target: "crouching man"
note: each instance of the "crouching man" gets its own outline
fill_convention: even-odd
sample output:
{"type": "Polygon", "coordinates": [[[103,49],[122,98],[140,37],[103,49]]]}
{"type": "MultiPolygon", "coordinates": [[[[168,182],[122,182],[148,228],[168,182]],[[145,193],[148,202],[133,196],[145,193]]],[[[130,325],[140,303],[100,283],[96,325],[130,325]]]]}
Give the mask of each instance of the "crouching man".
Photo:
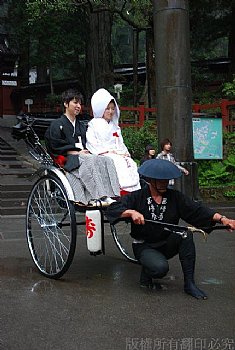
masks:
{"type": "Polygon", "coordinates": [[[168,260],[178,254],[181,264],[184,277],[184,291],[190,295],[198,299],[207,299],[207,295],[196,286],[194,279],[195,260],[196,256],[193,234],[189,232],[186,239],[170,231],[164,229],[164,225],[160,225],[153,222],[156,221],[177,225],[180,219],[184,220],[191,225],[198,227],[212,227],[217,223],[227,226],[229,231],[235,230],[235,220],[229,219],[213,210],[193,201],[179,191],[168,188],[169,180],[179,178],[182,173],[173,163],[167,160],[154,159],[144,162],[139,169],[139,173],[147,179],[148,186],[124,196],[118,201],[111,204],[107,210],[106,215],[112,224],[117,218],[131,218],[132,222],[131,236],[133,237],[133,250],[135,256],[142,266],[140,278],[140,286],[149,289],[160,289],[161,285],[153,282],[153,279],[159,279],[163,277],[167,274],[169,269],[168,260]]]}

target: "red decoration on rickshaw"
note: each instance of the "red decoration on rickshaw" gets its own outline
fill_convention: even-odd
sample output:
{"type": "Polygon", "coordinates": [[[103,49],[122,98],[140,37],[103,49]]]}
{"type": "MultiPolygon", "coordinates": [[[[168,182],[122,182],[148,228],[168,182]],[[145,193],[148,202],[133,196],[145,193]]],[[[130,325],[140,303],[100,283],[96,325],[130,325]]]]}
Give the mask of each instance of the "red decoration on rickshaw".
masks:
{"type": "Polygon", "coordinates": [[[114,132],[113,135],[115,137],[119,137],[118,133],[116,132],[114,132]]]}
{"type": "Polygon", "coordinates": [[[66,160],[67,160],[65,156],[61,155],[56,156],[52,157],[55,163],[61,167],[63,168],[65,166],[66,160]]]}
{"type": "Polygon", "coordinates": [[[120,190],[120,196],[123,196],[128,194],[131,192],[121,189],[120,190]]]}
{"type": "Polygon", "coordinates": [[[96,226],[94,222],[93,223],[92,219],[87,216],[86,217],[86,232],[87,238],[92,238],[94,233],[96,230],[96,226]]]}

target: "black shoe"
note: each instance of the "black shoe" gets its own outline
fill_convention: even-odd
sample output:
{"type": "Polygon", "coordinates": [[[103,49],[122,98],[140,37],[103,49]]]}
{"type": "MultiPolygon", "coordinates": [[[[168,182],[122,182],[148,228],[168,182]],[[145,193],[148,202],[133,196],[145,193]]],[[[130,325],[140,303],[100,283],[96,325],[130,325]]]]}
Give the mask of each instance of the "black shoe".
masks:
{"type": "Polygon", "coordinates": [[[185,283],[184,288],[185,293],[186,293],[196,298],[197,299],[201,299],[205,300],[208,299],[207,295],[201,290],[191,281],[185,283]]]}

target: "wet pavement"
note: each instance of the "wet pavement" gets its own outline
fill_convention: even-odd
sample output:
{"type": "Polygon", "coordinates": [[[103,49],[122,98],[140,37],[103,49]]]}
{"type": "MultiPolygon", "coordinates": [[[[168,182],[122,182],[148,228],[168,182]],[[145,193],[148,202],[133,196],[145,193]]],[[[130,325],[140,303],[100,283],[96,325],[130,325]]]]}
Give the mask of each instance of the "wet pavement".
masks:
{"type": "MultiPolygon", "coordinates": [[[[64,349],[73,350],[105,349],[110,350],[135,349],[148,350],[183,349],[186,345],[189,350],[213,349],[213,345],[218,349],[235,349],[235,319],[234,315],[235,303],[235,262],[234,258],[235,234],[225,231],[212,232],[206,244],[199,235],[195,235],[197,254],[196,279],[199,287],[207,292],[210,297],[205,301],[199,301],[183,293],[182,287],[183,283],[180,265],[177,257],[170,261],[170,271],[167,277],[162,280],[164,290],[156,292],[144,291],[137,287],[140,267],[125,260],[118,251],[107,227],[106,246],[106,255],[94,257],[89,255],[86,246],[85,234],[79,234],[75,256],[70,268],[61,280],[52,280],[44,277],[36,270],[27,247],[25,232],[24,216],[6,216],[1,218],[0,235],[0,278],[1,282],[0,317],[0,350],[36,350],[41,349],[60,350],[64,349]]],[[[224,210],[220,209],[221,213],[235,217],[235,208],[228,208],[224,210]]]]}
{"type": "MultiPolygon", "coordinates": [[[[195,239],[197,251],[196,278],[198,286],[208,294],[209,298],[205,301],[199,301],[183,293],[183,280],[180,265],[177,257],[171,260],[169,274],[161,281],[165,289],[156,292],[144,291],[139,288],[138,283],[140,267],[125,260],[118,251],[112,238],[108,226],[106,228],[106,255],[94,257],[87,252],[85,233],[78,233],[75,257],[69,270],[60,280],[52,280],[44,277],[37,270],[30,256],[25,235],[25,216],[9,215],[0,217],[0,284],[1,288],[0,309],[0,350],[132,350],[235,350],[235,319],[234,315],[235,303],[235,261],[234,257],[235,233],[224,231],[212,232],[206,244],[197,233],[195,239]]],[[[0,129],[0,136],[20,151],[28,159],[22,142],[17,143],[11,139],[6,129],[0,129]]],[[[218,211],[222,214],[235,218],[235,205],[217,203],[218,211]]]]}

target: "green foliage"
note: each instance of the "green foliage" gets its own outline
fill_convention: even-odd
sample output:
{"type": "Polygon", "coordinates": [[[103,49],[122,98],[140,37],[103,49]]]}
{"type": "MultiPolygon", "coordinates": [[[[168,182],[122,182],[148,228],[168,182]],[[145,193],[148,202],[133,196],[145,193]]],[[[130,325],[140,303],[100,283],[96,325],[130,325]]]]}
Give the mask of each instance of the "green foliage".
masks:
{"type": "Polygon", "coordinates": [[[234,198],[235,193],[234,189],[235,185],[235,154],[234,150],[235,138],[235,133],[224,133],[223,139],[224,143],[224,161],[212,160],[198,160],[198,174],[200,190],[203,197],[213,199],[211,198],[224,200],[225,198],[230,199],[234,198]]]}
{"type": "Polygon", "coordinates": [[[235,96],[235,77],[232,82],[226,82],[223,86],[222,92],[229,98],[234,98],[235,96]]]}
{"type": "Polygon", "coordinates": [[[132,1],[118,0],[97,0],[85,1],[75,0],[71,2],[67,0],[26,0],[27,9],[33,21],[37,18],[39,18],[44,15],[48,15],[49,13],[53,13],[53,11],[67,14],[78,9],[80,10],[89,4],[93,11],[98,11],[104,9],[109,11],[114,14],[118,14],[121,18],[134,27],[142,29],[149,25],[149,22],[152,18],[152,0],[136,0],[132,1]]]}
{"type": "Polygon", "coordinates": [[[48,94],[45,99],[45,102],[49,105],[53,107],[57,105],[61,104],[61,95],[53,94],[48,94]]]}
{"type": "Polygon", "coordinates": [[[45,16],[51,15],[54,13],[65,13],[72,12],[77,8],[73,6],[72,7],[70,2],[62,0],[26,0],[25,2],[27,10],[29,17],[29,24],[30,22],[33,24],[35,20],[39,19],[43,19],[40,17],[45,16]]]}
{"type": "MultiPolygon", "coordinates": [[[[117,18],[114,22],[112,28],[112,51],[113,61],[114,65],[123,64],[121,63],[126,63],[133,64],[133,47],[132,43],[133,37],[133,27],[125,22],[126,21],[117,18]]],[[[146,43],[145,31],[141,31],[139,34],[139,39],[138,62],[145,62],[146,57],[145,41],[146,43]]]]}
{"type": "Polygon", "coordinates": [[[226,167],[226,169],[230,174],[230,180],[235,181],[235,155],[231,154],[227,157],[228,158],[224,160],[223,163],[226,167]]]}
{"type": "Polygon", "coordinates": [[[139,160],[144,156],[145,147],[149,144],[152,144],[155,148],[157,151],[157,142],[156,129],[154,123],[149,121],[146,121],[143,127],[139,128],[130,127],[124,128],[122,129],[122,133],[124,140],[125,143],[127,147],[131,153],[133,158],[138,161],[139,160]]]}
{"type": "Polygon", "coordinates": [[[210,168],[202,172],[200,170],[199,185],[204,186],[213,185],[211,184],[217,185],[221,184],[223,182],[228,180],[230,174],[228,170],[227,172],[226,166],[221,162],[210,163],[210,168]]]}
{"type": "Polygon", "coordinates": [[[235,155],[230,154],[225,160],[221,161],[200,161],[198,164],[199,182],[199,186],[210,187],[221,185],[225,183],[230,184],[231,184],[235,183],[235,155]]]}
{"type": "Polygon", "coordinates": [[[231,191],[233,190],[229,191],[225,191],[223,194],[225,197],[230,198],[235,198],[235,191],[231,191]]]}
{"type": "Polygon", "coordinates": [[[224,132],[223,135],[223,149],[224,157],[226,158],[230,155],[234,155],[235,157],[235,133],[233,132],[224,132]]]}
{"type": "MultiPolygon", "coordinates": [[[[124,84],[123,84],[122,88],[122,92],[120,94],[120,99],[118,100],[118,104],[121,106],[133,106],[133,83],[129,83],[128,85],[124,84]]],[[[139,83],[137,86],[137,99],[140,99],[141,95],[143,92],[143,88],[139,83]]],[[[117,97],[113,86],[109,86],[111,87],[108,87],[108,90],[112,95],[117,97]]],[[[122,111],[121,118],[121,123],[122,121],[122,115],[124,114],[122,111]]]]}
{"type": "Polygon", "coordinates": [[[224,133],[223,138],[223,149],[224,159],[223,161],[213,160],[198,160],[198,172],[199,184],[202,195],[206,198],[206,197],[218,199],[219,198],[223,200],[225,196],[226,198],[232,198],[233,186],[235,186],[235,133],[224,133]],[[228,190],[224,192],[225,189],[231,186],[232,190],[228,190]]]}
{"type": "Polygon", "coordinates": [[[227,37],[229,32],[229,27],[232,20],[231,14],[232,14],[232,0],[219,0],[215,1],[207,0],[196,0],[198,1],[189,0],[190,19],[191,33],[191,48],[194,54],[201,57],[203,52],[205,58],[212,58],[217,56],[214,53],[218,39],[227,37]]]}
{"type": "MultiPolygon", "coordinates": [[[[21,71],[23,67],[28,68],[35,67],[44,69],[44,73],[49,67],[53,80],[73,78],[78,78],[83,71],[83,58],[85,55],[85,40],[87,29],[87,19],[84,7],[80,9],[78,17],[78,7],[70,3],[63,0],[24,0],[20,1],[16,0],[11,0],[9,7],[9,26],[12,32],[14,40],[13,45],[20,52],[19,69],[21,71]]],[[[47,79],[44,75],[43,79],[47,79]]]]}
{"type": "MultiPolygon", "coordinates": [[[[31,43],[40,39],[41,45],[48,54],[41,54],[35,50],[35,54],[30,59],[30,66],[41,64],[47,67],[53,65],[53,76],[64,78],[58,73],[59,67],[68,65],[64,71],[64,77],[69,77],[81,71],[80,61],[86,54],[85,46],[89,38],[87,24],[90,19],[88,15],[88,8],[92,11],[109,10],[114,16],[113,56],[116,63],[132,62],[132,43],[127,40],[127,36],[132,32],[132,27],[140,30],[139,56],[141,60],[145,57],[144,32],[146,28],[153,28],[153,0],[89,0],[75,0],[71,1],[65,0],[8,0],[12,5],[9,14],[13,13],[11,29],[15,30],[17,34],[21,33],[21,38],[18,45],[26,46],[21,42],[25,41],[26,33],[30,36],[31,43]],[[22,34],[22,27],[26,30],[22,34]],[[126,33],[127,27],[130,33],[126,33]],[[115,24],[117,29],[115,35],[115,24]]],[[[189,1],[191,33],[192,38],[191,43],[192,60],[210,58],[227,55],[227,41],[232,21],[231,14],[231,0],[218,0],[212,4],[210,0],[189,1]]],[[[198,67],[195,73],[195,80],[216,80],[202,67],[198,67]]],[[[86,79],[85,75],[81,77],[81,81],[86,79]]]]}
{"type": "MultiPolygon", "coordinates": [[[[195,89],[194,90],[193,97],[193,101],[198,103],[201,104],[211,104],[217,102],[221,99],[221,92],[220,90],[214,91],[205,91],[203,88],[203,91],[202,91],[195,89]]],[[[214,114],[216,112],[220,112],[220,108],[218,106],[218,108],[213,110],[214,114]]],[[[206,80],[207,79],[203,80],[206,81],[206,80]]]]}

